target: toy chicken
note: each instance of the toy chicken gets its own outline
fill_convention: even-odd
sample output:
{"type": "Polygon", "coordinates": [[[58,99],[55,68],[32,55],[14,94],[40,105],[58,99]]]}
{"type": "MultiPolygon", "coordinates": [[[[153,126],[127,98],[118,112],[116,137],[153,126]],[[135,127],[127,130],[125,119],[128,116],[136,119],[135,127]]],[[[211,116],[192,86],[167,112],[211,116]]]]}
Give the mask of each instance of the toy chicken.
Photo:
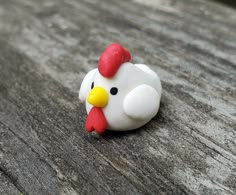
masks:
{"type": "Polygon", "coordinates": [[[85,126],[86,131],[89,132],[95,131],[100,134],[103,133],[106,129],[118,131],[124,131],[136,129],[149,122],[157,113],[159,109],[162,89],[160,80],[157,74],[144,64],[133,64],[130,62],[131,56],[129,52],[118,43],[110,44],[101,55],[98,63],[98,67],[88,72],[84,79],[83,79],[79,93],[79,99],[85,102],[88,115],[85,126]]]}

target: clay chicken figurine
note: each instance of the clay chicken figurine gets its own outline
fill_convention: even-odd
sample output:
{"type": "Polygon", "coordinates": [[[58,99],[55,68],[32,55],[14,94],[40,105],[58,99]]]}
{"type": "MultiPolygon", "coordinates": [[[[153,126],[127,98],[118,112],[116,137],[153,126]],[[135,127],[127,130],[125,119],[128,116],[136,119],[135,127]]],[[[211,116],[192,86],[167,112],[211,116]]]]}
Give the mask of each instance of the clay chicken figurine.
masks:
{"type": "Polygon", "coordinates": [[[130,63],[131,56],[129,52],[118,43],[110,44],[101,55],[98,64],[98,68],[91,70],[85,77],[82,82],[79,94],[79,99],[86,102],[86,108],[88,115],[85,126],[87,132],[91,132],[95,130],[99,134],[104,132],[106,129],[120,131],[132,130],[141,127],[152,119],[157,113],[159,109],[162,89],[160,80],[157,74],[144,64],[134,64],[130,63]]]}

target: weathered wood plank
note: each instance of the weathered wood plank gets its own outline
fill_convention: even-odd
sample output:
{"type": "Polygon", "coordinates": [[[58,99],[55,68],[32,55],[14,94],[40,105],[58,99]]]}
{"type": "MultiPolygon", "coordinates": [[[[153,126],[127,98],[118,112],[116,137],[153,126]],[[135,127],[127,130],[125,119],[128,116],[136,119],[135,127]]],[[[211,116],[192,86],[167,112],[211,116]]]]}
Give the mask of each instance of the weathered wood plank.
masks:
{"type": "Polygon", "coordinates": [[[17,195],[21,194],[21,193],[13,183],[12,185],[11,178],[1,170],[0,173],[0,192],[1,194],[10,195],[17,195]]]}
{"type": "MultiPolygon", "coordinates": [[[[1,103],[4,107],[2,110],[5,124],[16,133],[21,135],[32,147],[40,155],[42,159],[49,158],[53,159],[55,168],[54,172],[59,173],[59,179],[70,181],[76,190],[82,194],[85,192],[96,194],[105,194],[112,193],[109,184],[113,179],[117,179],[117,183],[111,183],[111,186],[115,189],[122,185],[125,193],[129,189],[131,194],[138,194],[138,191],[133,187],[132,183],[123,176],[117,173],[109,164],[102,154],[97,151],[95,147],[91,147],[87,139],[83,139],[76,133],[78,128],[83,129],[83,123],[77,119],[79,111],[75,104],[71,104],[72,101],[78,102],[77,97],[71,95],[62,88],[46,77],[42,80],[34,71],[29,74],[29,65],[27,59],[11,50],[11,55],[18,55],[18,57],[13,59],[9,62],[5,60],[0,64],[9,64],[1,69],[1,78],[5,79],[10,77],[15,79],[6,82],[2,82],[2,92],[1,103]],[[62,101],[61,108],[55,103],[62,101]],[[38,138],[42,146],[38,148],[38,138]],[[46,157],[41,147],[47,151],[46,157]],[[30,88],[32,83],[34,83],[34,87],[30,88]],[[60,169],[56,168],[58,162],[60,169]],[[91,176],[95,181],[90,181],[91,176]],[[11,100],[8,103],[4,99],[11,100]],[[15,105],[14,109],[10,108],[15,105]],[[18,120],[14,120],[15,116],[18,120]],[[30,135],[26,134],[30,131],[30,135]],[[4,88],[9,90],[4,90],[4,88]]],[[[36,183],[32,187],[35,189],[25,189],[31,194],[39,194],[41,187],[36,183]]],[[[47,194],[59,194],[48,185],[48,188],[52,191],[48,191],[47,194]]],[[[2,53],[9,52],[9,48],[4,49],[3,46],[1,49],[2,53]]],[[[22,174],[29,175],[25,170],[21,170],[22,174]]],[[[11,147],[3,145],[3,148],[13,149],[11,147]]],[[[6,160],[10,158],[6,154],[4,155],[6,160]]],[[[45,173],[41,173],[41,177],[44,176],[45,173]]],[[[29,167],[26,164],[25,168],[29,167]]],[[[84,136],[87,134],[84,132],[84,136]]]]}
{"type": "Polygon", "coordinates": [[[212,2],[191,0],[187,1],[145,1],[141,0],[127,1],[100,1],[96,0],[78,1],[49,0],[35,1],[27,0],[21,1],[11,0],[2,2],[0,8],[0,71],[0,141],[1,147],[0,169],[3,192],[7,194],[6,185],[11,186],[9,193],[38,194],[117,194],[235,194],[236,190],[236,141],[236,113],[236,55],[236,15],[235,11],[212,2]],[[96,66],[98,56],[107,44],[114,41],[122,42],[134,54],[133,61],[140,63],[145,62],[160,75],[163,85],[163,95],[160,112],[150,123],[138,131],[127,133],[118,133],[108,132],[102,136],[85,134],[83,125],[86,115],[84,107],[77,99],[80,82],[87,71],[96,66]]]}
{"type": "MultiPolygon", "coordinates": [[[[42,159],[41,159],[31,150],[34,150],[30,147],[19,138],[18,139],[17,135],[4,125],[0,124],[1,141],[1,145],[3,150],[1,153],[2,158],[1,159],[1,171],[7,175],[10,182],[11,181],[16,187],[22,194],[50,194],[50,192],[55,192],[55,195],[59,193],[56,175],[56,172],[42,159]],[[33,187],[37,185],[37,188],[33,187]]],[[[60,191],[62,188],[60,185],[60,191]]],[[[13,193],[9,191],[10,194],[13,193]]]]}

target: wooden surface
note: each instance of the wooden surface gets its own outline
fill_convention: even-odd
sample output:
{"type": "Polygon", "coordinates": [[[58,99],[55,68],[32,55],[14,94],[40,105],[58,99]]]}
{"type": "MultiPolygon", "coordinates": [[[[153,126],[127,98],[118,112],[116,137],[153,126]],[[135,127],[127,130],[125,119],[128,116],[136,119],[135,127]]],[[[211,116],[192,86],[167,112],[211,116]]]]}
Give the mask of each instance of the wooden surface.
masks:
{"type": "Polygon", "coordinates": [[[0,194],[58,195],[93,194],[99,195],[114,194],[188,194],[215,195],[236,194],[236,10],[214,2],[202,0],[138,0],[128,1],[104,0],[40,0],[0,0],[0,194]],[[121,42],[133,55],[133,62],[149,64],[152,69],[158,73],[162,81],[163,89],[160,111],[151,122],[139,130],[129,133],[116,133],[107,131],[104,135],[87,134],[84,129],[86,114],[84,104],[78,100],[78,90],[83,77],[91,69],[96,67],[99,56],[106,46],[113,42],[121,42]]]}

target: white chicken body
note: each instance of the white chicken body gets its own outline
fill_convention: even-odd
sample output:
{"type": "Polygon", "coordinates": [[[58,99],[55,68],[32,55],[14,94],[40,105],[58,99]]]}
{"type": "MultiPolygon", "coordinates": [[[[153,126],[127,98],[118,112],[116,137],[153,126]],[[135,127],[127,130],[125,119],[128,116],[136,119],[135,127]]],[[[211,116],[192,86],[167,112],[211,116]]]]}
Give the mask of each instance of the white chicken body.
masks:
{"type": "Polygon", "coordinates": [[[157,74],[145,65],[141,64],[133,64],[128,62],[122,64],[116,74],[111,78],[106,78],[101,75],[97,69],[90,71],[85,77],[81,86],[79,97],[82,100],[86,101],[86,109],[88,114],[93,106],[88,101],[88,96],[91,90],[91,86],[94,87],[102,87],[107,92],[108,96],[108,101],[106,105],[102,109],[103,112],[107,121],[107,129],[119,131],[125,131],[134,129],[138,128],[142,126],[151,120],[157,113],[159,109],[162,89],[160,80],[157,74]],[[110,91],[115,88],[118,90],[117,93],[112,95],[110,91]]]}

